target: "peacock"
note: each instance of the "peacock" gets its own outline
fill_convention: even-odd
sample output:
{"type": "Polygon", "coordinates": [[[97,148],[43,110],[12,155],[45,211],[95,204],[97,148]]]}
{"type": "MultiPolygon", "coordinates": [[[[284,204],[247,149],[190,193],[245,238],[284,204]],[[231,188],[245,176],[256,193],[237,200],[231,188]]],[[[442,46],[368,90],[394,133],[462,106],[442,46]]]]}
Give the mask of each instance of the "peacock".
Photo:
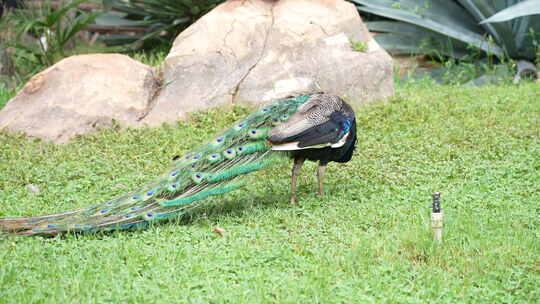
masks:
{"type": "Polygon", "coordinates": [[[254,112],[206,143],[182,156],[175,157],[171,165],[165,172],[143,187],[106,202],[78,210],[57,214],[33,217],[0,219],[0,236],[29,236],[33,235],[52,236],[67,232],[93,232],[132,229],[147,226],[154,222],[180,216],[205,198],[223,194],[243,186],[241,177],[249,173],[260,170],[278,162],[285,157],[293,158],[290,202],[295,205],[297,201],[296,190],[297,178],[305,160],[320,162],[317,171],[319,194],[323,194],[325,168],[329,162],[347,163],[352,157],[356,142],[356,120],[354,112],[350,106],[338,96],[321,93],[314,93],[288,97],[254,112]]]}

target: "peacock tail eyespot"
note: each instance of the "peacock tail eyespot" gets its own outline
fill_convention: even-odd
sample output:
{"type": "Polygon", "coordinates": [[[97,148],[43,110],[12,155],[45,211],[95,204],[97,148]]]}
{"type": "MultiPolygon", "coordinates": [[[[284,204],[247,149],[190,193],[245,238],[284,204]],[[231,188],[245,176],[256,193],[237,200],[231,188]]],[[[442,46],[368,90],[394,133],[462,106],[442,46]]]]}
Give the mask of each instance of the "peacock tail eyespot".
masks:
{"type": "Polygon", "coordinates": [[[111,210],[109,209],[104,209],[99,211],[101,212],[99,213],[103,214],[107,213],[111,210]]]}
{"type": "Polygon", "coordinates": [[[207,158],[210,163],[213,163],[219,161],[221,158],[220,154],[216,153],[212,153],[214,154],[209,155],[207,158]]]}
{"type": "Polygon", "coordinates": [[[235,157],[236,155],[235,151],[231,148],[228,149],[224,151],[224,155],[227,159],[231,159],[235,157]]]}
{"type": "Polygon", "coordinates": [[[174,192],[178,190],[178,184],[176,183],[172,183],[174,184],[170,184],[168,188],[168,190],[174,192]]]}
{"type": "Polygon", "coordinates": [[[246,126],[246,123],[244,122],[240,122],[242,123],[239,123],[233,128],[238,131],[239,130],[240,130],[246,126]]]}
{"type": "Polygon", "coordinates": [[[203,180],[204,179],[206,178],[206,174],[205,174],[201,172],[198,172],[192,175],[192,179],[196,184],[200,184],[203,180]]]}
{"type": "Polygon", "coordinates": [[[140,200],[141,198],[141,196],[133,196],[132,199],[135,200],[140,200]]]}
{"type": "Polygon", "coordinates": [[[138,207],[132,207],[128,210],[132,211],[136,211],[140,208],[138,207]]]}
{"type": "Polygon", "coordinates": [[[57,228],[57,225],[53,224],[49,224],[48,223],[47,228],[57,228]]]}
{"type": "Polygon", "coordinates": [[[194,156],[193,159],[196,160],[200,159],[202,156],[201,154],[198,154],[194,156]]]}
{"type": "Polygon", "coordinates": [[[122,218],[127,219],[132,218],[132,215],[126,215],[122,218]]]}
{"type": "Polygon", "coordinates": [[[155,217],[155,213],[153,212],[149,212],[147,213],[142,216],[144,220],[149,221],[154,221],[152,220],[157,219],[157,217],[155,217]]]}
{"type": "Polygon", "coordinates": [[[113,205],[113,201],[110,201],[105,204],[108,206],[112,206],[113,205]]]}
{"type": "Polygon", "coordinates": [[[260,139],[266,137],[268,133],[269,129],[267,128],[263,128],[259,129],[251,129],[248,135],[250,139],[260,139]]]}
{"type": "Polygon", "coordinates": [[[171,176],[173,177],[179,174],[180,171],[178,170],[174,170],[176,171],[171,172],[171,176]]]}
{"type": "Polygon", "coordinates": [[[220,137],[216,139],[217,144],[218,143],[222,143],[224,140],[224,138],[222,137],[220,137]]]}
{"type": "Polygon", "coordinates": [[[152,190],[153,191],[149,191],[145,194],[148,196],[151,196],[156,192],[152,190]]]}

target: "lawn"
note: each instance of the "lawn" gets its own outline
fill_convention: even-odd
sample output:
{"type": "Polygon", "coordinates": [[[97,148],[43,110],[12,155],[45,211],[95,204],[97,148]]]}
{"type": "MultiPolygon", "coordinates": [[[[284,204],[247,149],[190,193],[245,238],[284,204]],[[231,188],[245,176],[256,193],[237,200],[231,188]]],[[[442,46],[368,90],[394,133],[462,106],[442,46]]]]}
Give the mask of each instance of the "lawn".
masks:
{"type": "MultiPolygon", "coordinates": [[[[429,83],[400,86],[394,99],[387,103],[365,106],[357,111],[359,137],[354,159],[346,165],[332,163],[327,170],[326,196],[316,196],[315,164],[305,166],[300,182],[298,206],[288,205],[290,162],[248,177],[250,186],[223,197],[211,199],[182,219],[138,231],[45,238],[12,238],[0,240],[0,303],[398,303],[532,303],[540,299],[540,84],[531,82],[517,86],[507,85],[472,88],[433,85],[429,83]],[[432,243],[429,225],[431,193],[441,191],[445,218],[444,242],[440,245],[432,243]],[[214,227],[226,229],[223,237],[211,231],[214,227]]],[[[104,130],[97,135],[78,138],[66,145],[59,146],[14,135],[0,134],[0,217],[35,215],[72,209],[109,199],[143,183],[162,170],[173,156],[184,152],[247,113],[245,109],[237,109],[225,115],[216,111],[194,114],[189,123],[137,130],[104,130]],[[39,194],[28,191],[27,184],[38,186],[39,194]]]]}

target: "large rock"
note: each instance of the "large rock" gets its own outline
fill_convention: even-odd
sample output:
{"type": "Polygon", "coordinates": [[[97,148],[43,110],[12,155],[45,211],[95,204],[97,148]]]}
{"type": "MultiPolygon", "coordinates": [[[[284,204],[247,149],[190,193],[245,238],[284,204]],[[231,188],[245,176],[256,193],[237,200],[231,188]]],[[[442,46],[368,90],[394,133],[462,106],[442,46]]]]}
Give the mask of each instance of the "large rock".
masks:
{"type": "Polygon", "coordinates": [[[155,101],[155,106],[143,122],[153,125],[182,118],[190,112],[216,106],[232,104],[263,105],[288,95],[302,92],[319,91],[341,95],[355,105],[383,99],[393,94],[392,64],[390,56],[376,44],[362,22],[354,5],[343,0],[282,0],[276,1],[254,0],[231,0],[218,6],[179,35],[163,66],[164,87],[155,101]],[[367,48],[363,53],[352,49],[350,41],[363,42],[367,48]]]}
{"type": "Polygon", "coordinates": [[[0,113],[0,128],[18,132],[23,131],[26,135],[33,136],[58,142],[63,142],[77,135],[93,132],[97,128],[111,125],[113,119],[123,125],[134,126],[149,112],[152,98],[158,87],[153,75],[151,68],[126,56],[117,54],[95,54],[75,56],[63,60],[53,66],[31,78],[19,94],[11,100],[0,113]]]}
{"type": "Polygon", "coordinates": [[[179,35],[163,66],[159,85],[150,67],[124,56],[115,54],[101,54],[76,56],[65,59],[32,78],[24,88],[0,113],[0,128],[59,142],[63,142],[76,135],[93,132],[97,127],[110,125],[113,119],[125,126],[156,125],[184,118],[187,113],[212,107],[235,104],[260,106],[292,94],[319,91],[341,95],[354,105],[383,99],[393,94],[392,65],[390,57],[372,38],[362,22],[354,5],[343,0],[230,0],[217,7],[179,35]],[[355,52],[350,41],[363,43],[365,50],[355,52]]]}

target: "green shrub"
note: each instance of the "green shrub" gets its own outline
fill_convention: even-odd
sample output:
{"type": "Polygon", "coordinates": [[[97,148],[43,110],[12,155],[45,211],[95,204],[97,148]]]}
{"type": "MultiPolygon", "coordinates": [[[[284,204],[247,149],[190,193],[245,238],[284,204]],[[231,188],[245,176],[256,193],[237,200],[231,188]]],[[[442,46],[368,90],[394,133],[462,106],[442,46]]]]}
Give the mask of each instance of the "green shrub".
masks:
{"type": "Polygon", "coordinates": [[[71,54],[69,45],[73,40],[76,34],[89,24],[93,22],[98,14],[85,12],[76,7],[85,0],[76,0],[68,4],[63,2],[57,9],[51,5],[52,1],[48,0],[39,8],[30,8],[24,7],[24,2],[22,8],[13,10],[4,16],[0,24],[0,32],[10,32],[9,37],[2,40],[5,45],[13,49],[13,56],[21,78],[25,79],[71,54]]]}

